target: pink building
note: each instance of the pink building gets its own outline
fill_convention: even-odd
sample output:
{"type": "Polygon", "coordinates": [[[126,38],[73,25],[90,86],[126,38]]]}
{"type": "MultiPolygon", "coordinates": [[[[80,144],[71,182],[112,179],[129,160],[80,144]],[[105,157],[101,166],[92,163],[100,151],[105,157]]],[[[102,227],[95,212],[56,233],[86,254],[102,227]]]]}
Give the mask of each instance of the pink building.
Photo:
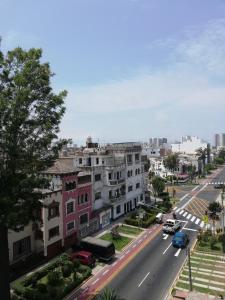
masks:
{"type": "Polygon", "coordinates": [[[70,173],[63,176],[62,181],[63,188],[62,189],[62,193],[63,227],[63,236],[64,244],[65,248],[67,248],[76,242],[78,237],[83,236],[88,229],[89,222],[91,217],[92,209],[92,191],[91,174],[79,171],[75,171],[70,173]]]}

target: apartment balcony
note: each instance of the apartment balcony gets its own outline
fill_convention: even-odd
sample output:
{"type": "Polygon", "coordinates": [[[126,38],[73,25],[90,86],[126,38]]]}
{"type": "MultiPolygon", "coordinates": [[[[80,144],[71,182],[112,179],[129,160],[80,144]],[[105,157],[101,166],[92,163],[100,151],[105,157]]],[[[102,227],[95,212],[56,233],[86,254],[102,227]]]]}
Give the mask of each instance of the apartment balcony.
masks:
{"type": "Polygon", "coordinates": [[[114,203],[118,202],[125,199],[124,198],[124,197],[126,193],[124,192],[122,193],[121,193],[117,195],[111,195],[113,196],[109,197],[109,201],[112,203],[114,203]]]}
{"type": "Polygon", "coordinates": [[[121,179],[117,180],[108,180],[107,184],[105,185],[110,186],[114,186],[118,185],[123,184],[125,183],[125,179],[121,179]]]}

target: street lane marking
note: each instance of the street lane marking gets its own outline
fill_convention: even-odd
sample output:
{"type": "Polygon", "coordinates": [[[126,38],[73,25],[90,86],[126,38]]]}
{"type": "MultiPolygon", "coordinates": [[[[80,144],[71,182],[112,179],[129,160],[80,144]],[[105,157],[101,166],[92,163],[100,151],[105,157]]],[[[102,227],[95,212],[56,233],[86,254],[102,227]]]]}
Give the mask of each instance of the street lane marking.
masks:
{"type": "Polygon", "coordinates": [[[182,229],[184,230],[196,232],[199,231],[197,229],[187,228],[186,227],[182,229]]]}
{"type": "Polygon", "coordinates": [[[194,215],[191,220],[193,222],[196,218],[194,215]]]}
{"type": "Polygon", "coordinates": [[[171,242],[168,247],[164,250],[163,255],[165,254],[172,244],[171,242]]]}
{"type": "Polygon", "coordinates": [[[179,213],[181,216],[183,214],[184,210],[182,209],[179,213]]]}
{"type": "Polygon", "coordinates": [[[104,275],[108,273],[109,271],[109,269],[106,269],[108,270],[104,271],[102,275],[104,275]]]}
{"type": "Polygon", "coordinates": [[[136,244],[135,244],[131,247],[134,248],[136,247],[136,244]]]}
{"type": "Polygon", "coordinates": [[[199,186],[199,185],[195,187],[190,191],[195,191],[199,186]]]}
{"type": "Polygon", "coordinates": [[[122,257],[121,255],[119,259],[123,259],[124,257],[124,255],[122,255],[122,257]]]}
{"type": "Polygon", "coordinates": [[[178,257],[181,251],[181,248],[179,249],[178,250],[175,254],[175,255],[173,256],[178,257]]]}
{"type": "Polygon", "coordinates": [[[192,214],[189,214],[187,217],[188,220],[191,218],[192,214]]]}
{"type": "Polygon", "coordinates": [[[184,195],[180,200],[181,201],[185,199],[188,195],[188,193],[184,195]]]}
{"type": "Polygon", "coordinates": [[[99,279],[98,277],[92,284],[92,285],[96,284],[99,279]]]}
{"type": "Polygon", "coordinates": [[[200,221],[200,219],[198,217],[195,222],[195,223],[197,226],[200,221]]]}
{"type": "Polygon", "coordinates": [[[140,287],[144,281],[148,276],[150,273],[151,272],[148,272],[139,284],[138,287],[140,287]]]}
{"type": "Polygon", "coordinates": [[[131,250],[127,250],[125,254],[128,254],[130,251],[131,250]]]}
{"type": "Polygon", "coordinates": [[[204,221],[203,220],[200,224],[200,226],[202,229],[204,225],[204,221]]]}
{"type": "Polygon", "coordinates": [[[185,218],[188,213],[189,212],[187,212],[186,211],[183,215],[185,218]]]}
{"type": "Polygon", "coordinates": [[[114,267],[117,263],[117,261],[113,263],[112,266],[114,267]]]}
{"type": "Polygon", "coordinates": [[[168,234],[164,234],[164,235],[163,239],[166,240],[167,239],[169,235],[168,234]]]}
{"type": "Polygon", "coordinates": [[[177,208],[177,206],[172,209],[174,210],[178,209],[177,208]]]}

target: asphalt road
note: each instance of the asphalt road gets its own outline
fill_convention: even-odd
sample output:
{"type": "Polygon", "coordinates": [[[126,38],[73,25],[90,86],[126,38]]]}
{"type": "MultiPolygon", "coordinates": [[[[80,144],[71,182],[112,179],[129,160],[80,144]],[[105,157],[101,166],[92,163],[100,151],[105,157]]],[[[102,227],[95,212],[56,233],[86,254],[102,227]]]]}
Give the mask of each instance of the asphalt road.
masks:
{"type": "MultiPolygon", "coordinates": [[[[186,256],[186,249],[179,250],[171,245],[172,236],[163,233],[156,236],[130,263],[113,279],[109,285],[109,287],[115,289],[117,293],[122,299],[133,300],[159,300],[164,299],[174,279],[180,268],[180,267],[186,256]]],[[[182,222],[184,228],[182,230],[188,233],[190,240],[189,246],[192,245],[196,237],[197,231],[191,231],[187,229],[196,230],[198,227],[193,223],[181,217],[180,220],[186,220],[182,222]]]]}
{"type": "MultiPolygon", "coordinates": [[[[166,299],[169,290],[187,255],[186,249],[181,250],[174,248],[171,244],[172,236],[164,235],[161,233],[154,238],[118,275],[112,280],[108,286],[114,289],[118,295],[120,297],[125,300],[162,300],[166,299]]],[[[190,240],[189,246],[190,248],[196,240],[197,232],[200,226],[186,219],[178,214],[177,218],[181,220],[183,225],[182,230],[188,233],[190,240]]],[[[205,189],[207,185],[203,184],[196,187],[192,193],[183,198],[177,207],[180,208],[184,208],[187,204],[194,197],[196,193],[205,193],[205,189]]],[[[215,178],[208,181],[216,182],[221,181],[219,182],[225,181],[225,167],[215,178]]],[[[209,197],[214,200],[216,199],[217,193],[211,193],[209,197]]]]}

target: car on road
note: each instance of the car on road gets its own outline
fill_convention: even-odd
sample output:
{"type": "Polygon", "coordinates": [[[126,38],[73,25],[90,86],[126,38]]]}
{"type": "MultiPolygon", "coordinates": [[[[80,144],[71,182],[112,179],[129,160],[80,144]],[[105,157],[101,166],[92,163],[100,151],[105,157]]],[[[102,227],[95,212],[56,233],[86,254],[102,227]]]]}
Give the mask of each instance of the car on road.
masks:
{"type": "Polygon", "coordinates": [[[86,265],[92,267],[96,266],[95,265],[95,259],[94,255],[90,252],[86,251],[77,251],[79,252],[75,252],[70,255],[70,259],[73,261],[76,260],[80,261],[81,264],[86,265]]]}
{"type": "Polygon", "coordinates": [[[189,238],[187,234],[183,232],[176,232],[174,236],[173,235],[172,244],[175,247],[182,248],[186,247],[187,243],[188,245],[189,239],[189,238]]]}
{"type": "Polygon", "coordinates": [[[221,189],[225,186],[222,184],[217,184],[213,186],[215,187],[213,188],[217,189],[221,189]]]}
{"type": "Polygon", "coordinates": [[[166,233],[172,233],[172,234],[179,230],[181,227],[181,222],[179,220],[169,219],[164,223],[163,228],[163,232],[166,233]]]}

